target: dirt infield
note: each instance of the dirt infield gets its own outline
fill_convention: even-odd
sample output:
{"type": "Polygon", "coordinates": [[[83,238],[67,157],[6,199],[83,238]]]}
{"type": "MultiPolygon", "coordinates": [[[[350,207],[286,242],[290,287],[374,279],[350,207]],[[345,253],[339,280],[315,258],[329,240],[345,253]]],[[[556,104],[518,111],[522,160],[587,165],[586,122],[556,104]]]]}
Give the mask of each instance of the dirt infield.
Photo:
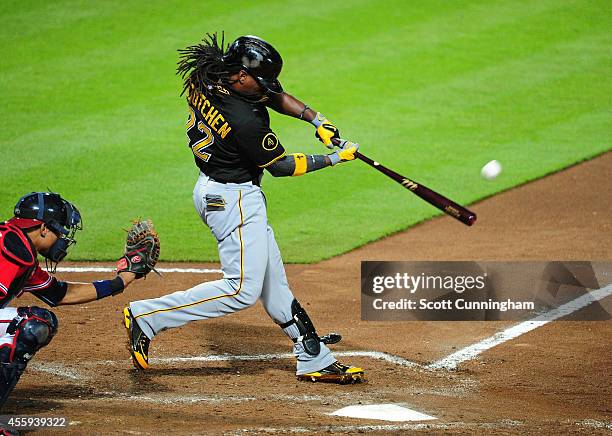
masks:
{"type": "MultiPolygon", "coordinates": [[[[485,352],[477,358],[461,364],[456,371],[426,369],[426,365],[508,327],[511,322],[365,322],[360,320],[359,293],[360,260],[612,260],[612,222],[610,216],[612,153],[473,205],[480,221],[470,229],[445,216],[317,265],[288,265],[287,274],[297,297],[305,303],[320,332],[340,331],[345,339],[333,349],[348,352],[379,352],[388,354],[346,357],[340,360],[365,367],[370,381],[364,385],[338,386],[296,382],[293,361],[278,355],[251,361],[227,357],[290,352],[288,340],[259,306],[225,318],[194,323],[159,335],[152,343],[153,368],[143,374],[132,369],[125,346],[125,334],[121,326],[121,308],[131,300],[147,298],[186,288],[219,275],[168,273],[163,280],[153,277],[138,283],[124,295],[81,306],[57,308],[61,328],[51,345],[39,352],[2,413],[66,416],[71,422],[67,433],[84,434],[320,433],[397,432],[418,431],[428,433],[465,434],[490,431],[499,434],[554,433],[610,433],[612,429],[612,322],[558,322],[548,324],[485,352]],[[350,404],[397,403],[438,418],[432,422],[406,423],[336,417],[328,414],[350,404]],[[176,360],[176,356],[200,358],[176,360]]],[[[73,281],[99,279],[109,273],[61,273],[62,278],[73,281]]],[[[190,266],[218,268],[210,263],[190,266]]],[[[35,303],[28,296],[20,304],[35,303]]]]}

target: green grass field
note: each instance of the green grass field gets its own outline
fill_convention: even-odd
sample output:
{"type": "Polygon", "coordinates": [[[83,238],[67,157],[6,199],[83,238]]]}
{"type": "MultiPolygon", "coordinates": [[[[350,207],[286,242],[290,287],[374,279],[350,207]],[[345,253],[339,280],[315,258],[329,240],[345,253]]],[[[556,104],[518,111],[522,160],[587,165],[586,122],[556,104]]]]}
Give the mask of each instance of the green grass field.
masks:
{"type": "MultiPolygon", "coordinates": [[[[462,203],[469,203],[562,168],[610,149],[612,104],[612,9],[607,1],[534,0],[530,1],[335,1],[324,3],[291,1],[228,2],[132,1],[4,1],[0,3],[0,87],[2,96],[0,142],[0,217],[9,218],[15,201],[27,191],[53,189],[74,202],[83,213],[85,229],[69,259],[109,260],[118,257],[130,218],[140,216],[152,217],[162,235],[162,260],[216,261],[216,243],[193,209],[190,192],[198,174],[185,138],[186,104],[180,97],[180,81],[174,74],[178,49],[196,42],[208,31],[225,30],[229,41],[243,34],[257,34],[274,44],[286,62],[280,79],[286,90],[328,116],[340,127],[344,137],[360,142],[364,153],[462,203]],[[505,171],[495,182],[484,182],[478,173],[482,165],[493,158],[502,162],[505,171]]],[[[310,262],[339,254],[438,214],[437,210],[358,161],[298,178],[264,178],[270,218],[286,262],[310,262]]],[[[311,125],[273,113],[272,126],[289,152],[323,153],[328,151],[314,138],[311,125]]],[[[406,258],[419,256],[407,247],[406,258]]]]}

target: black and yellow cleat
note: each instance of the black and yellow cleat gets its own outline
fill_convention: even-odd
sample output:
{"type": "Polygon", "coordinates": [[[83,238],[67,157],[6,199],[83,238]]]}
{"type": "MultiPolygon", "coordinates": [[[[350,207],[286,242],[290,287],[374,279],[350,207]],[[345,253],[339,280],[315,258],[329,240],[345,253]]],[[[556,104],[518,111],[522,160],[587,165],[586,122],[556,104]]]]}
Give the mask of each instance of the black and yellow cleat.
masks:
{"type": "Polygon", "coordinates": [[[365,374],[363,369],[357,367],[344,365],[336,361],[336,362],[321,370],[297,376],[297,379],[303,381],[321,382],[343,384],[353,384],[366,382],[365,374]]]}
{"type": "Polygon", "coordinates": [[[150,340],[139,327],[129,308],[130,307],[125,307],[123,312],[124,314],[124,324],[129,338],[128,345],[128,349],[130,352],[133,365],[140,370],[144,370],[148,368],[148,352],[150,340]]]}

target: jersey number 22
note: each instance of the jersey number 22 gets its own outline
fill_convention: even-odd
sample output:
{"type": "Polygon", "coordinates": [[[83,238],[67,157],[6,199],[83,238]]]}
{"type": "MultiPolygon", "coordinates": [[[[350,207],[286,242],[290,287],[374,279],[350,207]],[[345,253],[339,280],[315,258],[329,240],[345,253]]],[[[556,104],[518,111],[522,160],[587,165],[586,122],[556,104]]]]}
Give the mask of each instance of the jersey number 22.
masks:
{"type": "Polygon", "coordinates": [[[204,137],[191,144],[190,145],[192,151],[196,157],[206,162],[208,162],[212,154],[206,152],[205,149],[214,143],[214,137],[209,127],[201,121],[196,121],[196,117],[193,108],[189,107],[189,117],[186,123],[188,133],[192,128],[196,128],[200,134],[196,133],[197,137],[204,135],[204,137]]]}

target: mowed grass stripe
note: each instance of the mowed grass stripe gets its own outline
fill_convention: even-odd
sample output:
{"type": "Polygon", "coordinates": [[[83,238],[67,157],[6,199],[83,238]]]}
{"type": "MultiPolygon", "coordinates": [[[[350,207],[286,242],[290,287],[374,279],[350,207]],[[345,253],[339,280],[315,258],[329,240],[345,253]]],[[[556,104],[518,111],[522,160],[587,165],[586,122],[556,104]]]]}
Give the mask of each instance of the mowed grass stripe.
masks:
{"type": "MultiPolygon", "coordinates": [[[[94,52],[91,57],[95,59],[99,59],[101,57],[101,53],[98,53],[94,52]]],[[[138,56],[134,56],[132,57],[127,57],[124,59],[129,59],[131,60],[138,59],[138,56]]],[[[87,83],[87,77],[84,77],[82,81],[79,81],[79,83],[87,83]]],[[[92,68],[88,71],[96,71],[96,68],[92,68]]],[[[62,63],[63,62],[67,61],[65,59],[61,59],[62,63]]],[[[113,99],[113,105],[114,103],[116,108],[116,103],[113,99]]],[[[113,56],[109,56],[109,58],[113,59],[113,56]]],[[[121,93],[118,94],[121,95],[121,93]]],[[[48,64],[47,67],[48,69],[48,64]]]]}
{"type": "MultiPolygon", "coordinates": [[[[66,106],[68,102],[78,103],[78,113],[85,114],[131,102],[132,96],[137,96],[144,104],[148,95],[146,91],[170,90],[169,95],[176,96],[177,82],[173,74],[176,63],[177,49],[198,41],[206,31],[220,30],[236,21],[244,21],[244,16],[261,11],[261,6],[248,2],[234,2],[234,7],[240,8],[239,12],[228,13],[222,8],[207,8],[206,13],[207,21],[218,21],[220,25],[185,22],[186,4],[177,1],[174,9],[169,3],[153,2],[158,6],[150,5],[139,14],[133,14],[134,10],[142,7],[140,2],[127,2],[110,15],[108,7],[103,14],[83,13],[79,20],[68,20],[63,27],[52,26],[47,32],[37,29],[30,40],[24,39],[17,29],[9,28],[2,33],[21,36],[13,39],[14,48],[5,53],[8,62],[4,63],[0,77],[11,82],[20,83],[26,67],[38,80],[36,89],[23,82],[22,92],[15,95],[15,103],[40,96],[37,92],[44,91],[47,101],[66,106]],[[188,39],[182,37],[183,31],[168,32],[168,28],[176,29],[178,27],[194,28],[194,36],[188,39]],[[31,55],[44,57],[44,65],[27,65],[31,55]],[[68,96],[64,86],[58,87],[58,78],[71,89],[68,96]],[[150,19],[164,5],[162,11],[164,15],[150,19]],[[96,91],[103,97],[114,97],[97,99],[96,91]],[[166,72],[160,76],[159,71],[166,72]]],[[[319,13],[312,8],[303,6],[299,9],[306,17],[296,13],[296,7],[285,6],[292,19],[299,21],[319,13]]],[[[39,14],[29,13],[31,22],[46,22],[47,7],[39,14]]],[[[281,30],[273,31],[274,27],[285,29],[292,24],[286,20],[282,24],[274,20],[269,26],[273,33],[283,34],[281,30]]],[[[58,12],[55,21],[69,15],[75,5],[68,1],[64,14],[58,12]]],[[[348,7],[339,3],[326,9],[332,14],[336,8],[342,10],[348,7]]],[[[86,8],[96,11],[98,6],[85,3],[86,8]]],[[[11,23],[10,15],[1,21],[7,25],[11,23]]],[[[44,129],[46,120],[41,124],[32,128],[44,129]]]]}
{"type": "MultiPolygon", "coordinates": [[[[45,57],[44,71],[40,71],[43,79],[47,74],[50,78],[56,74],[62,76],[68,75],[74,71],[74,66],[82,66],[78,81],[71,85],[88,89],[92,85],[86,85],[89,79],[106,76],[105,66],[123,70],[128,66],[143,59],[154,64],[162,56],[150,56],[156,53],[162,53],[167,49],[174,50],[175,46],[170,43],[164,47],[152,42],[151,35],[139,29],[143,23],[153,27],[157,24],[151,24],[147,14],[143,14],[135,18],[130,16],[129,27],[115,25],[116,28],[106,26],[97,33],[93,32],[96,27],[91,25],[102,18],[106,18],[103,23],[114,22],[110,19],[119,19],[119,22],[127,21],[125,14],[127,7],[122,8],[111,17],[108,12],[110,8],[95,13],[84,11],[71,5],[80,11],[79,20],[75,20],[69,13],[59,14],[54,20],[44,16],[50,12],[47,7],[42,14],[29,17],[28,21],[47,23],[54,23],[49,32],[44,32],[44,27],[35,31],[36,38],[29,48],[27,44],[19,49],[8,53],[9,62],[5,63],[4,74],[11,71],[10,66],[10,61],[15,55],[22,54],[22,58],[15,62],[13,73],[17,76],[22,76],[24,67],[23,63],[28,57],[23,53],[38,52],[46,46],[40,43],[49,37],[59,40],[65,38],[70,40],[71,44],[61,46],[62,50],[74,51],[73,55],[57,54],[53,57],[45,57]],[[73,37],[86,31],[95,36],[94,44],[87,38],[77,38],[73,37]],[[137,35],[132,36],[124,30],[139,30],[137,35]],[[88,56],[83,57],[81,51],[88,48],[88,56]],[[68,20],[63,25],[59,25],[62,20],[68,20]],[[77,21],[77,25],[73,25],[72,21],[77,21]],[[124,32],[112,32],[120,29],[124,32]],[[109,65],[108,60],[114,61],[109,65]],[[138,54],[135,50],[141,50],[138,54]],[[99,68],[89,68],[95,66],[99,68]]],[[[302,15],[296,14],[294,6],[290,6],[294,19],[298,21],[304,19],[302,15]]],[[[68,96],[58,90],[58,95],[63,100],[68,96]]],[[[330,17],[334,15],[334,8],[327,8],[330,17]]],[[[52,93],[56,87],[49,84],[48,92],[52,93]]],[[[350,8],[340,8],[342,13],[345,9],[356,10],[353,3],[350,8]]],[[[406,23],[400,16],[396,16],[396,21],[406,23]]],[[[318,58],[318,54],[311,54],[310,58],[318,58]]],[[[312,8],[308,8],[310,15],[317,15],[312,12],[312,8]]],[[[301,45],[292,44],[293,47],[301,48],[301,45]]],[[[363,15],[358,9],[357,17],[363,15]]],[[[335,46],[334,51],[343,48],[335,46]]],[[[354,39],[350,45],[356,46],[354,39]]],[[[378,28],[382,33],[386,30],[378,28]]],[[[144,69],[140,64],[139,69],[144,69]]],[[[11,23],[10,19],[5,22],[11,23]]]]}

